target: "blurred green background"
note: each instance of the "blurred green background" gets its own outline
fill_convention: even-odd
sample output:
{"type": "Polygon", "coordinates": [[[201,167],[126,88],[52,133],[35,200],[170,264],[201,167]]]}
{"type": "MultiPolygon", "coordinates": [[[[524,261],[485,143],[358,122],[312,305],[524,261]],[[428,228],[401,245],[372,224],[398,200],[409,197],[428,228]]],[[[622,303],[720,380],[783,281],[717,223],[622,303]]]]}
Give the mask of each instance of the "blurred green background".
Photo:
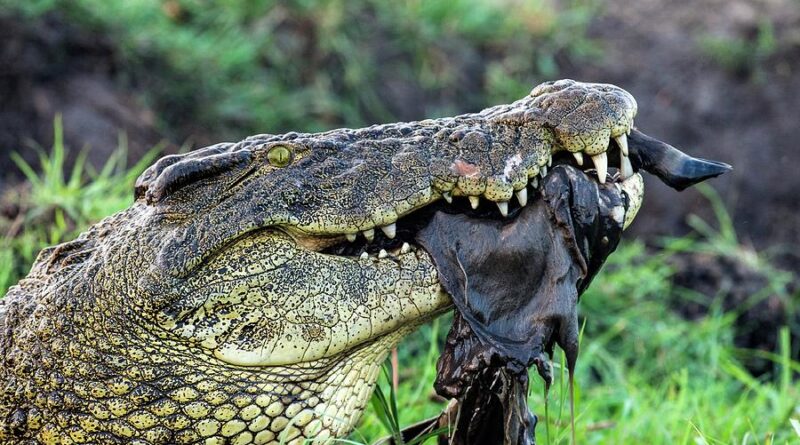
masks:
{"type": "MultiPolygon", "coordinates": [[[[629,236],[581,302],[584,330],[577,377],[576,430],[580,443],[760,444],[800,442],[800,249],[800,177],[795,171],[800,93],[800,5],[799,1],[631,0],[552,1],[542,0],[279,1],[167,0],[0,0],[0,263],[0,295],[27,273],[40,248],[73,238],[92,223],[131,204],[134,178],[158,156],[259,133],[306,131],[453,115],[520,98],[541,81],[562,78],[614,83],[631,91],[640,103],[636,126],[690,153],[731,163],[735,172],[680,195],[649,179],[645,204],[629,236]]],[[[436,414],[444,405],[431,390],[437,355],[450,321],[446,318],[422,329],[399,348],[398,420],[388,419],[378,403],[368,411],[352,441],[368,443],[393,429],[436,414]]],[[[567,392],[560,377],[545,404],[540,381],[532,376],[531,407],[541,417],[536,439],[543,444],[569,443],[567,392]]]]}

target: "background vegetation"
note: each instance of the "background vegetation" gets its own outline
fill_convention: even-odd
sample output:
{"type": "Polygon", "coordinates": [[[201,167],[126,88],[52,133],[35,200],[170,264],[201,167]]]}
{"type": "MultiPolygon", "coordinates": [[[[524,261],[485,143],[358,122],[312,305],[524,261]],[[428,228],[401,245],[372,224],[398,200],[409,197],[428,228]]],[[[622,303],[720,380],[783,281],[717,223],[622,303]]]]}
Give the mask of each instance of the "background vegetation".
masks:
{"type": "Polygon", "coordinates": [[[597,53],[598,49],[582,36],[595,7],[592,1],[573,1],[560,13],[547,1],[416,0],[399,2],[375,0],[297,0],[287,1],[261,0],[234,2],[197,0],[175,1],[131,0],[122,2],[90,0],[0,0],[28,18],[56,11],[83,27],[113,33],[119,60],[128,75],[144,90],[166,127],[180,126],[189,114],[196,125],[223,139],[263,131],[265,123],[277,132],[301,128],[312,132],[336,125],[357,126],[396,119],[403,111],[393,106],[390,95],[406,93],[402,79],[413,78],[420,82],[410,93],[426,96],[425,116],[452,114],[453,96],[473,108],[493,102],[514,99],[528,92],[537,79],[553,77],[557,72],[555,57],[564,52],[581,57],[597,53]],[[364,87],[387,82],[387,92],[364,87]],[[467,70],[478,71],[478,81],[472,80],[467,70]],[[391,69],[375,64],[375,60],[391,65],[391,69]]]}
{"type": "MultiPolygon", "coordinates": [[[[559,75],[564,65],[602,56],[608,51],[587,35],[591,18],[599,13],[600,2],[576,1],[557,5],[544,1],[409,0],[404,2],[324,0],[223,2],[201,1],[0,0],[0,7],[30,21],[55,13],[80,27],[114,36],[116,82],[141,91],[143,100],[156,112],[158,128],[171,139],[234,139],[249,133],[298,129],[312,131],[340,125],[358,126],[380,121],[443,115],[517,98],[538,81],[559,75]]],[[[725,206],[712,189],[704,189],[704,204],[713,210],[713,218],[689,218],[689,236],[627,241],[619,248],[582,300],[583,334],[576,379],[576,433],[579,443],[722,444],[800,443],[800,347],[795,276],[774,266],[770,257],[741,241],[725,206]],[[734,261],[763,278],[742,303],[731,308],[725,287],[708,296],[675,284],[675,274],[686,254],[734,261]],[[742,348],[736,340],[747,313],[767,300],[779,302],[788,315],[756,331],[776,339],[769,349],[742,348]],[[690,318],[681,308],[700,307],[690,318]]],[[[36,156],[14,156],[14,166],[25,178],[23,185],[4,190],[1,204],[14,206],[13,217],[0,218],[0,295],[26,274],[40,248],[71,239],[94,222],[131,204],[134,178],[161,152],[158,145],[129,165],[126,138],[122,135],[117,148],[100,166],[87,162],[89,151],[65,148],[61,118],[55,119],[52,147],[40,148],[36,156]]],[[[379,382],[386,400],[375,399],[350,441],[365,444],[390,433],[394,425],[404,426],[437,414],[445,404],[432,393],[436,357],[450,323],[447,317],[422,328],[399,348],[398,389],[385,378],[379,382]]],[[[770,75],[765,63],[782,47],[771,23],[761,21],[752,37],[698,36],[698,45],[720,68],[758,80],[770,75]]],[[[536,440],[543,445],[570,443],[569,399],[559,354],[554,359],[556,382],[546,400],[540,379],[531,376],[530,405],[540,418],[536,440]]],[[[22,147],[1,147],[25,155],[32,151],[22,147]]]]}

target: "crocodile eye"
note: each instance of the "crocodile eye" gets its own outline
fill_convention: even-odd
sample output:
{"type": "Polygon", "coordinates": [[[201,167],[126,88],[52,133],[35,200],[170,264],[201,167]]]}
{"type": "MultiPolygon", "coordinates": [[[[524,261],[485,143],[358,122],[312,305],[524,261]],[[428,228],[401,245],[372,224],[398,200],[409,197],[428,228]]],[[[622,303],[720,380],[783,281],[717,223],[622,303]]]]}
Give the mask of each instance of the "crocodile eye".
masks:
{"type": "Polygon", "coordinates": [[[288,146],[282,145],[277,145],[270,148],[268,152],[267,157],[269,162],[272,166],[281,168],[285,167],[289,165],[292,159],[292,152],[288,146]]]}

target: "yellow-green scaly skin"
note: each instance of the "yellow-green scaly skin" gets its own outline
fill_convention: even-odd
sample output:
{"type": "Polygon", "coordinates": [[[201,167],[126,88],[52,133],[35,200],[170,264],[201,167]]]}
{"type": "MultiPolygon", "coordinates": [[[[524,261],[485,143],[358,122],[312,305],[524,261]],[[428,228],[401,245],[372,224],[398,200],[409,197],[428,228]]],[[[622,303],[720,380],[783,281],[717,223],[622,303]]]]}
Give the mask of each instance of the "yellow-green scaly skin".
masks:
{"type": "Polygon", "coordinates": [[[387,352],[406,334],[450,306],[428,253],[409,245],[385,257],[349,257],[320,253],[325,247],[345,241],[346,236],[383,227],[443,197],[474,196],[503,203],[543,173],[553,153],[564,150],[594,155],[607,150],[609,139],[629,131],[637,107],[629,94],[613,86],[562,81],[541,85],[523,100],[459,117],[313,134],[257,135],[235,144],[223,144],[160,160],[138,179],[135,205],[93,226],[76,240],[43,251],[31,271],[0,303],[0,443],[114,443],[299,444],[306,438],[324,439],[347,436],[363,411],[387,352]]]}

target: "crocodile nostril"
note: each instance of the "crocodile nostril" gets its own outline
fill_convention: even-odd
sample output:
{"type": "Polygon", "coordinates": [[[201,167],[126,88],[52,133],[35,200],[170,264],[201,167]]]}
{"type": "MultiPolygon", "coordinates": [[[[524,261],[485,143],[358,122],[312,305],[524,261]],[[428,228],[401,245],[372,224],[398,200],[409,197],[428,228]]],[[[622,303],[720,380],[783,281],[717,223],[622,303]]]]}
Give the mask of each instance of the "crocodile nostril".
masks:
{"type": "Polygon", "coordinates": [[[448,138],[450,142],[454,143],[458,142],[462,140],[466,133],[466,131],[464,130],[456,130],[451,133],[448,138]]]}

